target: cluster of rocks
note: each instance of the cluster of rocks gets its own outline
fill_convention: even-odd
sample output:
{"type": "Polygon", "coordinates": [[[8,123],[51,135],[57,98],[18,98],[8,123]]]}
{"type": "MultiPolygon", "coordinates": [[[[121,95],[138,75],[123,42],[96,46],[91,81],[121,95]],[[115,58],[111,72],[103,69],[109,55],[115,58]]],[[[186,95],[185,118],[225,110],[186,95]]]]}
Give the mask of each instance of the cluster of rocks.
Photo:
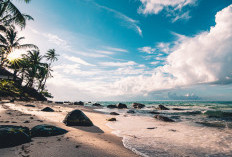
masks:
{"type": "Polygon", "coordinates": [[[114,108],[123,109],[127,109],[127,105],[122,103],[118,103],[117,105],[109,105],[106,107],[111,109],[114,108]]]}
{"type": "Polygon", "coordinates": [[[44,125],[38,125],[34,127],[30,130],[29,128],[20,126],[6,125],[0,125],[0,148],[5,148],[12,147],[26,143],[31,142],[31,138],[36,137],[44,137],[60,135],[67,133],[68,131],[65,130],[61,128],[59,128],[55,126],[43,124],[44,125]]]}

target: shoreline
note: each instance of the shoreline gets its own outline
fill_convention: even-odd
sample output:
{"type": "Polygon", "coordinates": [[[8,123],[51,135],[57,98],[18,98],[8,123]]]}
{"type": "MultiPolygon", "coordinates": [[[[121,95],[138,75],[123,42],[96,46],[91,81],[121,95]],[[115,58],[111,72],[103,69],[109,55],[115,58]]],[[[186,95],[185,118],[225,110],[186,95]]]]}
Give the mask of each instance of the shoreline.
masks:
{"type": "Polygon", "coordinates": [[[36,125],[43,124],[50,124],[55,126],[60,127],[69,131],[68,133],[64,135],[48,137],[44,138],[33,138],[32,142],[21,145],[15,147],[0,149],[0,157],[27,156],[37,157],[42,156],[54,156],[58,157],[65,156],[82,156],[86,157],[91,156],[122,156],[129,157],[138,156],[133,152],[123,146],[122,138],[115,135],[110,132],[114,131],[106,125],[108,116],[106,114],[93,110],[96,109],[92,107],[76,106],[71,106],[63,104],[62,105],[56,104],[51,104],[36,102],[37,103],[23,102],[17,102],[13,103],[1,103],[0,106],[1,119],[0,125],[10,125],[25,126],[31,128],[36,125]],[[68,127],[62,122],[67,113],[75,109],[79,109],[83,111],[92,121],[94,123],[94,127],[68,127]],[[53,108],[56,112],[45,112],[39,111],[45,107],[49,107],[53,108]],[[37,107],[25,107],[24,104],[32,104],[37,107]],[[29,121],[29,124],[24,122],[29,121]],[[34,119],[30,119],[31,116],[34,119]]]}

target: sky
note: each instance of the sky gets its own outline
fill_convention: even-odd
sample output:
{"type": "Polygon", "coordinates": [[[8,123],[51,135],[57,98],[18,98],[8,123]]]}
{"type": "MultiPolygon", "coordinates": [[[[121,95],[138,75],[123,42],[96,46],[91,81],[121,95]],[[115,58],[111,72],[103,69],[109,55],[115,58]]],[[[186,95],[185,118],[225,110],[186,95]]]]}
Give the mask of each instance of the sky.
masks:
{"type": "Polygon", "coordinates": [[[29,5],[15,0],[16,5],[23,12],[32,16],[36,20],[28,22],[27,27],[19,34],[26,37],[25,42],[35,44],[39,47],[42,54],[46,53],[47,49],[54,48],[60,56],[58,62],[54,63],[53,68],[53,78],[49,79],[47,83],[47,89],[54,95],[54,100],[87,101],[140,101],[163,100],[232,100],[232,4],[232,0],[112,0],[33,0],[29,5]]]}

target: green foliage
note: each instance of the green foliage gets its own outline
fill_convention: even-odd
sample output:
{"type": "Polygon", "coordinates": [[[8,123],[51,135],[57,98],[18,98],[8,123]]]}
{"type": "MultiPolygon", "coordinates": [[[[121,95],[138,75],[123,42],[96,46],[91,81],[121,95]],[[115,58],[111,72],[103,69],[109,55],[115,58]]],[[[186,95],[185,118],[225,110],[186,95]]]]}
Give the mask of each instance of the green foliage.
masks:
{"type": "Polygon", "coordinates": [[[47,98],[52,98],[54,97],[50,94],[52,93],[50,93],[46,90],[44,91],[42,91],[41,94],[47,98]]]}
{"type": "Polygon", "coordinates": [[[14,81],[2,80],[0,82],[0,95],[5,97],[9,96],[18,97],[22,94],[22,90],[19,89],[16,85],[14,81]]]}

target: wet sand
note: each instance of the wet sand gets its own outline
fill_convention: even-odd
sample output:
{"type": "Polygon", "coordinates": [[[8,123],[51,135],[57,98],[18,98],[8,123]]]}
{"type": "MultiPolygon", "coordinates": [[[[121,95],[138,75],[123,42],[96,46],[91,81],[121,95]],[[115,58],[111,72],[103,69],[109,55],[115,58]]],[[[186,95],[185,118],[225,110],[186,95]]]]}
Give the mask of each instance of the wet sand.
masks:
{"type": "Polygon", "coordinates": [[[0,125],[10,125],[25,126],[31,128],[37,125],[42,124],[50,124],[55,126],[60,127],[69,131],[67,134],[58,136],[48,137],[44,137],[32,138],[32,142],[18,146],[9,148],[0,149],[0,157],[68,157],[119,157],[117,156],[127,157],[138,156],[132,152],[124,147],[122,143],[122,139],[111,133],[113,131],[105,125],[107,122],[106,120],[109,116],[95,111],[91,108],[80,106],[60,105],[56,104],[34,103],[16,102],[14,103],[0,103],[0,125]],[[74,109],[79,109],[83,111],[92,121],[95,125],[92,127],[69,127],[65,126],[62,122],[68,112],[74,109]],[[54,112],[42,112],[41,109],[48,106],[52,108],[56,111],[54,112]],[[25,107],[26,104],[31,104],[37,107],[25,107]]]}

